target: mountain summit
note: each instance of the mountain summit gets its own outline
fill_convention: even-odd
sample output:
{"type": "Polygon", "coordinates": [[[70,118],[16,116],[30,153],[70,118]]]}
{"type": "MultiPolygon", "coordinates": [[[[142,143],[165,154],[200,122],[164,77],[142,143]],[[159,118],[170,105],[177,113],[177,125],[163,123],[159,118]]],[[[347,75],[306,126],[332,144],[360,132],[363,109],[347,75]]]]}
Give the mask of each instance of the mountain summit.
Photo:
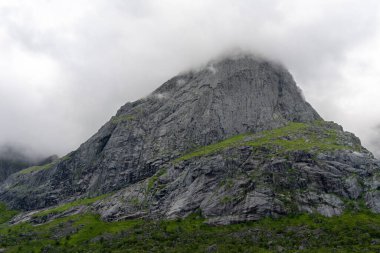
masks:
{"type": "MultiPolygon", "coordinates": [[[[211,224],[224,224],[258,219],[268,216],[278,216],[298,212],[320,213],[329,216],[341,214],[353,202],[358,207],[362,200],[375,212],[380,212],[379,163],[360,143],[359,139],[335,123],[323,121],[314,109],[306,102],[288,71],[280,65],[250,56],[241,56],[212,62],[202,69],[181,74],[169,80],[147,97],[125,105],[93,136],[76,150],[59,160],[48,165],[33,167],[14,174],[0,186],[0,199],[13,207],[25,210],[36,210],[87,197],[103,196],[88,207],[102,216],[106,220],[117,220],[136,217],[159,218],[172,218],[183,217],[199,211],[211,224]]],[[[26,214],[19,219],[34,219],[26,214]]],[[[52,220],[54,214],[47,217],[52,220]]]]}

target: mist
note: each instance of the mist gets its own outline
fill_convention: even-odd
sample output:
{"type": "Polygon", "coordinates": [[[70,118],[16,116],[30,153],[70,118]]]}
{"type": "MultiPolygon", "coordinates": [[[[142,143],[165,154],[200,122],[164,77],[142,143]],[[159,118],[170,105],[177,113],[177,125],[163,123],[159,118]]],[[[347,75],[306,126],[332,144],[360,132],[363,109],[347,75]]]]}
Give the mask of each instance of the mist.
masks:
{"type": "Polygon", "coordinates": [[[151,0],[78,0],[74,2],[54,0],[0,0],[0,119],[0,146],[7,145],[21,146],[37,155],[64,154],[76,148],[99,129],[124,103],[146,96],[164,82],[176,74],[201,65],[228,52],[238,50],[250,52],[281,63],[289,69],[307,99],[324,119],[335,121],[361,138],[363,144],[380,158],[380,84],[380,2],[375,0],[313,0],[309,1],[295,0],[284,1],[278,0],[194,0],[190,1],[174,0],[155,1],[151,0]]]}

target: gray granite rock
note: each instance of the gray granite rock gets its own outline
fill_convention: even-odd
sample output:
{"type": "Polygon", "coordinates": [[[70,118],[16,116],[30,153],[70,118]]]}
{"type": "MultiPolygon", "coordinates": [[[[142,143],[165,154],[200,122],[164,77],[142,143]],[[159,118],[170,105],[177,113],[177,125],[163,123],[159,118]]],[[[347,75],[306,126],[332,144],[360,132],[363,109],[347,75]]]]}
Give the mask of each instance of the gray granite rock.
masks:
{"type": "MultiPolygon", "coordinates": [[[[328,216],[339,215],[348,207],[346,203],[363,199],[373,211],[378,212],[379,163],[360,143],[359,139],[336,124],[323,121],[311,106],[304,100],[291,76],[281,65],[248,56],[209,63],[204,69],[178,75],[165,83],[148,97],[122,106],[115,116],[77,150],[69,154],[51,167],[26,174],[15,173],[0,186],[0,199],[13,207],[30,210],[52,206],[71,199],[114,192],[111,196],[95,203],[90,208],[106,220],[116,220],[140,217],[153,218],[181,218],[198,211],[212,224],[225,224],[258,219],[269,216],[274,217],[297,212],[319,213],[328,216]],[[203,147],[243,133],[256,133],[260,135],[263,131],[281,128],[291,122],[303,122],[310,127],[308,136],[299,131],[282,137],[286,141],[301,141],[300,146],[320,140],[327,140],[319,149],[312,147],[306,149],[302,146],[279,152],[278,146],[241,145],[233,146],[187,159],[176,159],[196,149],[201,153],[203,147]]],[[[255,142],[257,137],[247,136],[243,142],[255,142]]]]}
{"type": "MultiPolygon", "coordinates": [[[[367,205],[375,212],[379,212],[378,205],[378,192],[369,193],[367,188],[362,190],[362,182],[370,178],[360,176],[363,172],[353,175],[348,171],[331,171],[327,161],[317,159],[307,163],[298,161],[291,158],[273,161],[262,159],[256,167],[245,168],[246,165],[251,166],[251,160],[257,160],[256,153],[252,152],[243,164],[229,164],[230,156],[240,152],[240,150],[230,149],[220,153],[191,160],[170,166],[164,174],[157,178],[154,185],[148,190],[149,179],[120,191],[115,196],[110,198],[117,203],[111,203],[109,199],[98,202],[94,207],[105,220],[116,220],[120,217],[133,216],[139,211],[142,217],[181,218],[198,211],[213,224],[226,224],[251,220],[257,220],[268,216],[275,217],[300,212],[319,213],[326,216],[340,215],[347,207],[346,202],[355,201],[360,197],[365,197],[367,205]],[[145,205],[139,210],[132,210],[130,204],[120,204],[120,200],[132,197],[131,188],[140,194],[139,201],[145,205]],[[118,206],[118,213],[108,214],[109,210],[114,210],[114,206],[118,206]],[[280,163],[285,168],[289,165],[294,169],[280,169],[280,163]],[[215,168],[212,173],[206,168],[215,168]],[[367,191],[366,195],[362,194],[367,191]]],[[[337,153],[345,152],[348,156],[351,151],[337,151],[329,155],[333,158],[337,153]]]]}
{"type": "Polygon", "coordinates": [[[153,175],[162,163],[191,149],[213,143],[238,134],[248,132],[257,132],[282,126],[291,121],[309,122],[320,118],[313,108],[304,100],[291,76],[282,66],[249,56],[233,59],[227,59],[211,63],[203,69],[178,75],[165,83],[148,97],[122,106],[115,116],[77,150],[68,155],[63,161],[50,170],[32,174],[29,178],[13,177],[0,189],[0,199],[9,203],[14,207],[25,209],[41,208],[61,201],[70,196],[86,194],[93,195],[114,191],[140,181],[153,175]]]}

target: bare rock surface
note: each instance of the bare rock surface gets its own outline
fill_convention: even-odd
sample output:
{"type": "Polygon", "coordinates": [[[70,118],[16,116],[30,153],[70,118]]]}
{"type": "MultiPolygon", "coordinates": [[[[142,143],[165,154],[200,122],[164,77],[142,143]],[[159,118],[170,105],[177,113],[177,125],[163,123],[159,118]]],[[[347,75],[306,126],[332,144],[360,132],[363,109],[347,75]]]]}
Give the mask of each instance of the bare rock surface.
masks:
{"type": "Polygon", "coordinates": [[[280,65],[249,56],[213,61],[202,69],[181,74],[166,82],[149,96],[135,102],[125,104],[101,129],[78,149],[48,166],[25,173],[15,173],[0,185],[0,200],[17,209],[32,210],[57,205],[71,198],[89,197],[112,192],[110,196],[91,205],[91,210],[100,213],[105,220],[116,220],[140,217],[153,218],[180,218],[199,211],[212,224],[224,224],[258,219],[268,216],[276,217],[296,212],[317,212],[327,216],[339,215],[347,208],[363,203],[376,212],[380,212],[380,195],[378,190],[380,183],[379,163],[360,143],[359,139],[336,124],[324,122],[317,113],[303,98],[291,75],[280,65]]]}

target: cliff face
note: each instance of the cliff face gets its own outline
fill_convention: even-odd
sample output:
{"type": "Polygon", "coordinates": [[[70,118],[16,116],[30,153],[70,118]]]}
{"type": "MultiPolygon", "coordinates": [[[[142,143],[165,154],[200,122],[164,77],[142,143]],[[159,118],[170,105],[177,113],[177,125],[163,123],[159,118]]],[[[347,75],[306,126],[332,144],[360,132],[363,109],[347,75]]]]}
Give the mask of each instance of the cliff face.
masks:
{"type": "Polygon", "coordinates": [[[360,209],[366,206],[379,213],[379,162],[365,149],[361,147],[359,139],[352,134],[345,132],[338,124],[321,121],[315,121],[310,123],[290,123],[286,126],[254,134],[239,135],[214,144],[197,149],[161,166],[160,170],[152,177],[129,186],[110,197],[92,204],[92,209],[97,211],[106,220],[117,220],[138,217],[163,218],[175,218],[184,217],[198,211],[212,224],[226,224],[251,220],[257,220],[267,216],[277,217],[300,212],[318,213],[328,216],[338,215],[349,209],[360,209]]]}
{"type": "Polygon", "coordinates": [[[347,206],[348,202],[362,199],[375,211],[380,211],[377,200],[380,196],[377,192],[379,164],[354,135],[345,132],[336,124],[324,122],[311,106],[304,100],[291,76],[283,67],[263,60],[246,56],[234,59],[226,59],[211,63],[201,70],[185,73],[172,78],[146,98],[125,105],[92,137],[77,150],[58,161],[46,166],[34,168],[14,174],[0,188],[0,199],[15,207],[28,210],[50,206],[79,197],[90,196],[114,192],[103,200],[93,204],[91,208],[100,213],[104,219],[114,220],[129,217],[183,217],[198,210],[213,223],[225,223],[256,219],[269,215],[276,216],[298,211],[317,212],[327,215],[340,214],[347,206]]]}

